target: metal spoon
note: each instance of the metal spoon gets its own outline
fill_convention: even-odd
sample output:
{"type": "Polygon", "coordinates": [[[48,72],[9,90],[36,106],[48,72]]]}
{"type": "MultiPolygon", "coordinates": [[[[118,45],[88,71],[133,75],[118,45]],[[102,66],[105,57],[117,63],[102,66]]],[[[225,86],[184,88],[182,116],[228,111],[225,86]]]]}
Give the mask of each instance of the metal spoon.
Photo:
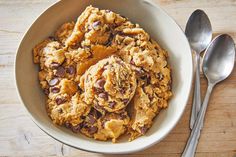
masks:
{"type": "Polygon", "coordinates": [[[195,60],[194,58],[196,68],[194,93],[192,109],[190,123],[190,128],[192,129],[198,113],[200,109],[201,102],[200,83],[200,63],[199,65],[200,59],[200,53],[210,44],[212,37],[212,29],[210,21],[208,17],[203,10],[197,10],[192,13],[192,14],[189,19],[186,26],[185,33],[188,39],[192,49],[194,50],[195,54],[195,60]]]}
{"type": "Polygon", "coordinates": [[[197,146],[199,137],[200,137],[200,133],[203,123],[204,118],[206,111],[209,99],[213,88],[216,84],[225,79],[230,75],[232,71],[234,66],[235,56],[235,47],[233,39],[228,35],[224,34],[215,38],[207,49],[203,60],[203,71],[208,81],[208,86],[206,94],[200,111],[198,115],[195,123],[191,133],[184,151],[182,155],[182,157],[193,157],[197,146]]]}

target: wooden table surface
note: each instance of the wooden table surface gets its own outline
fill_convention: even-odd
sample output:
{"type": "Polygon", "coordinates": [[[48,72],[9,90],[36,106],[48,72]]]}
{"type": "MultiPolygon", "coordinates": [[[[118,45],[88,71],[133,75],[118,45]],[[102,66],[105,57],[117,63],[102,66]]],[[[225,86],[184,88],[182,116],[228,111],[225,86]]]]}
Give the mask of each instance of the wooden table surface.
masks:
{"type": "MultiPolygon", "coordinates": [[[[23,106],[20,102],[17,96],[14,80],[14,61],[17,48],[25,32],[40,13],[56,1],[54,0],[0,0],[0,156],[64,156],[113,157],[113,155],[106,155],[91,153],[74,149],[59,142],[53,139],[40,130],[31,120],[23,106]]],[[[197,150],[196,156],[201,157],[236,157],[236,67],[231,76],[221,84],[217,85],[212,95],[206,116],[205,123],[197,150]]],[[[183,29],[190,14],[197,8],[203,9],[209,16],[213,27],[214,35],[221,33],[228,33],[236,40],[236,0],[200,0],[196,1],[180,0],[154,0],[158,4],[172,16],[183,29]]],[[[180,156],[185,145],[190,132],[189,127],[189,119],[192,99],[190,98],[184,114],[179,122],[172,132],[161,142],[152,147],[137,153],[123,156],[136,157],[146,156],[161,157],[175,157],[180,156]]],[[[207,85],[204,77],[201,78],[203,92],[207,85]]]]}

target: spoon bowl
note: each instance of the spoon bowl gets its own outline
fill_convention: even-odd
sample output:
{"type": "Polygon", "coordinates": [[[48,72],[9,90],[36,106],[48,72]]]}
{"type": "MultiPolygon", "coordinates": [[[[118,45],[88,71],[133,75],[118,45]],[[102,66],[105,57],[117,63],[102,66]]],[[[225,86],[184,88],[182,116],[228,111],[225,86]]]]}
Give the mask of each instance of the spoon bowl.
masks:
{"type": "Polygon", "coordinates": [[[188,21],[186,26],[185,33],[193,50],[197,51],[196,52],[196,53],[200,53],[204,50],[205,50],[211,41],[212,37],[212,29],[210,21],[208,17],[204,11],[197,9],[199,10],[194,11],[190,17],[188,21]]]}
{"type": "Polygon", "coordinates": [[[232,71],[234,66],[235,54],[235,48],[233,39],[229,36],[225,34],[224,34],[215,38],[215,40],[213,40],[211,45],[208,47],[207,52],[208,53],[205,53],[203,61],[203,71],[209,82],[214,84],[219,82],[225,79],[229,76],[232,71]]]}

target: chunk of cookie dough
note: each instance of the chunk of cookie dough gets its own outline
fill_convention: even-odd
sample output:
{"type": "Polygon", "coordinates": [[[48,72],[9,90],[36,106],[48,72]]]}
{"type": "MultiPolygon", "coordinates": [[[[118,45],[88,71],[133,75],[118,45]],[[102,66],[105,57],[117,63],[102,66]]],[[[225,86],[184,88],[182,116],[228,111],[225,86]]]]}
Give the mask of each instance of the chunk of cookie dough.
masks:
{"type": "Polygon", "coordinates": [[[60,96],[59,96],[54,99],[48,99],[47,102],[47,110],[49,115],[55,124],[64,125],[62,124],[73,126],[71,127],[76,126],[83,122],[83,117],[87,115],[90,111],[91,107],[91,105],[87,104],[83,101],[83,95],[81,95],[78,93],[76,93],[70,100],[66,100],[66,99],[60,96]]]}
{"type": "Polygon", "coordinates": [[[52,79],[49,83],[55,80],[54,79],[57,79],[58,79],[56,83],[51,84],[50,89],[49,87],[50,94],[49,92],[48,98],[54,100],[59,96],[64,97],[63,99],[66,99],[64,100],[69,101],[72,96],[77,92],[77,85],[74,81],[66,79],[63,79],[59,80],[58,78],[54,78],[53,80],[52,79]]]}
{"type": "Polygon", "coordinates": [[[100,10],[97,8],[90,6],[88,6],[85,10],[78,18],[71,35],[68,38],[65,42],[66,47],[72,47],[77,46],[80,42],[82,47],[87,46],[100,44],[98,45],[104,45],[109,46],[111,40],[113,36],[113,28],[114,28],[120,25],[125,21],[127,21],[127,19],[122,17],[120,15],[108,10],[100,10]]]}
{"type": "Polygon", "coordinates": [[[165,77],[169,77],[169,73],[167,73],[167,76],[163,74],[155,75],[156,74],[152,72],[146,73],[145,71],[139,79],[138,77],[138,83],[135,94],[132,101],[132,104],[130,104],[131,108],[130,110],[132,114],[131,118],[129,131],[130,135],[131,135],[129,140],[133,140],[138,137],[145,134],[150,127],[152,126],[153,120],[157,115],[160,111],[168,106],[168,101],[172,95],[171,91],[170,90],[170,81],[165,77]],[[168,82],[164,82],[168,80],[168,82]]]}
{"type": "Polygon", "coordinates": [[[112,142],[116,142],[117,139],[123,134],[124,134],[128,127],[129,121],[129,117],[126,111],[123,111],[118,114],[116,113],[106,113],[105,115],[101,115],[101,113],[94,108],[92,107],[90,111],[87,115],[83,117],[83,122],[77,125],[73,126],[69,124],[65,125],[73,130],[72,131],[76,133],[80,132],[89,137],[93,138],[97,140],[105,141],[112,138],[112,142]]]}
{"type": "Polygon", "coordinates": [[[128,127],[129,122],[130,118],[129,117],[125,111],[123,111],[118,114],[114,113],[108,113],[104,116],[99,119],[98,122],[98,127],[97,131],[94,135],[94,139],[105,141],[109,139],[112,139],[112,142],[116,142],[118,137],[119,137],[123,134],[124,134],[128,127]]]}
{"type": "Polygon", "coordinates": [[[82,14],[78,18],[75,24],[72,32],[65,41],[65,45],[68,49],[68,53],[66,55],[71,57],[71,58],[76,60],[77,68],[77,76],[82,74],[91,66],[95,64],[100,60],[108,57],[117,52],[117,47],[111,44],[113,37],[113,33],[112,29],[116,26],[120,25],[126,19],[117,14],[110,11],[100,10],[89,5],[82,14]]]}
{"type": "Polygon", "coordinates": [[[110,58],[104,59],[100,61],[96,64],[88,69],[84,75],[82,76],[80,84],[81,88],[85,91],[85,102],[90,103],[96,104],[104,109],[109,112],[116,112],[120,110],[125,108],[133,96],[136,88],[136,82],[135,73],[131,70],[130,65],[125,63],[119,58],[115,56],[111,56],[110,58]]]}
{"type": "Polygon", "coordinates": [[[52,68],[53,64],[54,63],[59,64],[59,65],[63,63],[65,58],[65,54],[64,56],[65,51],[62,46],[58,41],[51,41],[47,43],[45,47],[41,50],[39,54],[40,56],[40,65],[41,69],[48,68],[52,68]]]}
{"type": "Polygon", "coordinates": [[[69,23],[65,23],[56,31],[55,36],[55,38],[59,40],[61,43],[65,44],[66,39],[71,35],[74,28],[75,24],[74,22],[67,22],[69,23]]]}

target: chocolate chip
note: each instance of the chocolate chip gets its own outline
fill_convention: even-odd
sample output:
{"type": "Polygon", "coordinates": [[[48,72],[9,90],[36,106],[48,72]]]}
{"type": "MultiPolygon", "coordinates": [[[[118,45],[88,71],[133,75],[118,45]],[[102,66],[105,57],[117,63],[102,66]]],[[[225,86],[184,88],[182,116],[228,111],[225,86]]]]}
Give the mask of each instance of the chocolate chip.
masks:
{"type": "Polygon", "coordinates": [[[167,61],[166,64],[163,68],[167,68],[168,66],[167,61]]]}
{"type": "Polygon", "coordinates": [[[86,58],[89,59],[90,59],[94,57],[93,53],[90,53],[88,57],[86,58]]]}
{"type": "MultiPolygon", "coordinates": [[[[91,108],[90,113],[89,111],[89,115],[91,115],[95,118],[97,119],[101,117],[102,116],[101,113],[94,108],[91,108]]],[[[99,107],[100,107],[100,106],[99,105],[99,107]]]]}
{"type": "Polygon", "coordinates": [[[145,81],[145,85],[149,85],[151,81],[151,77],[148,75],[143,75],[145,76],[141,76],[140,78],[145,81]]]}
{"type": "Polygon", "coordinates": [[[122,113],[120,116],[121,119],[125,119],[127,116],[126,115],[122,113]]]}
{"type": "Polygon", "coordinates": [[[59,112],[60,114],[64,112],[63,111],[62,108],[59,108],[58,110],[58,114],[59,112]]]}
{"type": "Polygon", "coordinates": [[[155,85],[155,87],[160,88],[160,86],[161,86],[159,82],[157,82],[153,85],[155,85]]]}
{"type": "Polygon", "coordinates": [[[97,112],[98,110],[97,115],[98,118],[105,114],[105,112],[104,108],[103,108],[98,104],[94,104],[94,108],[96,109],[97,112]]]}
{"type": "Polygon", "coordinates": [[[65,122],[64,124],[66,128],[71,128],[71,124],[69,122],[65,122]]]}
{"type": "Polygon", "coordinates": [[[124,64],[120,61],[122,60],[116,60],[116,63],[120,65],[122,65],[124,64]]]}
{"type": "Polygon", "coordinates": [[[104,91],[104,89],[101,89],[94,87],[94,89],[97,94],[105,92],[104,91]]]}
{"type": "MultiPolygon", "coordinates": [[[[109,32],[111,29],[110,27],[105,27],[105,32],[109,32]]],[[[114,34],[110,33],[110,36],[114,34]]]]}
{"type": "Polygon", "coordinates": [[[114,108],[116,104],[116,102],[114,100],[113,102],[109,102],[109,106],[112,108],[114,108]]]}
{"type": "Polygon", "coordinates": [[[101,22],[99,21],[95,21],[92,25],[93,28],[97,28],[100,24],[101,26],[101,22]]]}
{"type": "Polygon", "coordinates": [[[89,126],[88,132],[91,134],[93,134],[97,132],[98,128],[95,126],[91,126],[90,128],[89,126]]]}
{"type": "Polygon", "coordinates": [[[78,49],[80,46],[81,48],[81,46],[80,42],[76,43],[75,43],[69,47],[73,48],[71,49],[78,49]]]}
{"type": "Polygon", "coordinates": [[[81,92],[83,91],[79,85],[78,83],[77,87],[77,91],[78,89],[79,93],[83,93],[81,92]]]}
{"type": "Polygon", "coordinates": [[[81,27],[81,29],[84,33],[85,30],[85,27],[81,27]]]}
{"type": "Polygon", "coordinates": [[[126,34],[122,31],[117,31],[117,34],[121,36],[125,36],[126,34]]]}
{"type": "Polygon", "coordinates": [[[157,79],[161,81],[162,79],[163,81],[164,75],[163,74],[159,72],[159,73],[156,74],[157,79]]]}
{"type": "Polygon", "coordinates": [[[140,46],[141,51],[145,51],[145,47],[142,47],[140,46]]]}
{"type": "Polygon", "coordinates": [[[104,86],[106,82],[104,79],[100,79],[98,80],[97,80],[96,84],[96,88],[103,90],[104,88],[104,86]]]}
{"type": "Polygon", "coordinates": [[[95,109],[96,113],[95,117],[98,119],[102,116],[102,112],[101,114],[100,112],[96,110],[95,109]]]}
{"type": "Polygon", "coordinates": [[[151,77],[149,75],[147,78],[147,84],[150,84],[151,80],[151,77]]]}
{"type": "Polygon", "coordinates": [[[144,126],[140,128],[140,130],[143,135],[147,132],[148,128],[145,126],[144,126]]]}
{"type": "Polygon", "coordinates": [[[56,74],[55,75],[59,77],[64,77],[65,75],[65,71],[64,67],[60,66],[57,68],[56,74]]]}
{"type": "Polygon", "coordinates": [[[59,80],[58,78],[54,78],[48,82],[50,86],[54,86],[58,84],[59,80]]]}
{"type": "Polygon", "coordinates": [[[94,114],[95,118],[99,119],[102,115],[103,114],[98,111],[99,110],[94,109],[94,114]]]}
{"type": "Polygon", "coordinates": [[[171,90],[172,88],[172,82],[170,81],[169,80],[167,86],[168,90],[171,90]]]}
{"type": "Polygon", "coordinates": [[[105,10],[106,13],[110,13],[112,11],[108,10],[105,10]]]}
{"type": "Polygon", "coordinates": [[[107,46],[111,46],[113,38],[114,38],[114,36],[111,32],[110,35],[105,45],[107,46]]]}
{"type": "Polygon", "coordinates": [[[91,32],[92,28],[89,24],[88,29],[89,32],[90,30],[91,32]]]}
{"type": "Polygon", "coordinates": [[[66,70],[66,72],[70,74],[71,75],[75,74],[75,68],[73,66],[69,66],[66,70]]]}
{"type": "Polygon", "coordinates": [[[129,99],[124,99],[123,101],[126,105],[129,101],[129,99]]]}
{"type": "Polygon", "coordinates": [[[57,104],[57,105],[64,104],[62,103],[66,102],[66,100],[62,98],[56,98],[55,100],[57,104]]]}
{"type": "Polygon", "coordinates": [[[88,129],[90,126],[84,121],[81,125],[83,128],[88,129]]]}
{"type": "Polygon", "coordinates": [[[97,104],[95,104],[94,107],[96,110],[103,110],[103,108],[97,104]]]}
{"type": "Polygon", "coordinates": [[[50,66],[51,66],[52,69],[55,69],[59,67],[61,65],[59,63],[53,62],[52,62],[50,66]]]}
{"type": "Polygon", "coordinates": [[[140,68],[136,68],[135,71],[138,76],[142,76],[146,73],[145,72],[144,70],[140,68]]]}
{"type": "Polygon", "coordinates": [[[93,125],[96,121],[96,119],[92,116],[94,115],[88,115],[89,121],[89,123],[93,125]]]}
{"type": "Polygon", "coordinates": [[[107,120],[103,119],[106,120],[101,122],[102,126],[101,124],[102,128],[105,128],[105,125],[106,121],[107,120]]]}
{"type": "Polygon", "coordinates": [[[121,94],[125,94],[126,90],[123,88],[120,90],[121,94]]]}
{"type": "Polygon", "coordinates": [[[112,42],[112,40],[108,40],[105,45],[107,46],[111,46],[112,42]]]}
{"type": "Polygon", "coordinates": [[[130,64],[135,65],[135,61],[134,63],[133,59],[131,59],[130,64]]]}
{"type": "Polygon", "coordinates": [[[146,75],[139,77],[143,80],[146,80],[147,76],[148,75],[146,75]]]}
{"type": "MultiPolygon", "coordinates": [[[[89,45],[84,45],[83,48],[86,49],[90,49],[92,47],[89,45]]],[[[92,54],[92,53],[91,52],[91,54],[92,54]]]]}
{"type": "Polygon", "coordinates": [[[149,100],[151,100],[152,101],[154,97],[152,96],[154,95],[148,95],[149,100]]]}
{"type": "Polygon", "coordinates": [[[53,41],[56,41],[56,38],[52,36],[49,36],[49,39],[53,41]]]}
{"type": "Polygon", "coordinates": [[[103,67],[100,71],[102,73],[110,67],[112,66],[108,64],[110,63],[108,62],[106,62],[103,67]]]}
{"type": "Polygon", "coordinates": [[[108,94],[106,93],[99,93],[98,95],[99,97],[105,99],[103,100],[108,100],[108,94]]]}
{"type": "Polygon", "coordinates": [[[80,131],[81,127],[81,125],[79,124],[75,126],[71,126],[71,130],[75,133],[78,133],[80,131]]]}
{"type": "Polygon", "coordinates": [[[60,92],[60,88],[56,87],[52,87],[51,90],[52,93],[56,93],[60,92]]]}
{"type": "Polygon", "coordinates": [[[47,96],[49,94],[49,90],[48,89],[44,89],[44,92],[47,96]]]}

